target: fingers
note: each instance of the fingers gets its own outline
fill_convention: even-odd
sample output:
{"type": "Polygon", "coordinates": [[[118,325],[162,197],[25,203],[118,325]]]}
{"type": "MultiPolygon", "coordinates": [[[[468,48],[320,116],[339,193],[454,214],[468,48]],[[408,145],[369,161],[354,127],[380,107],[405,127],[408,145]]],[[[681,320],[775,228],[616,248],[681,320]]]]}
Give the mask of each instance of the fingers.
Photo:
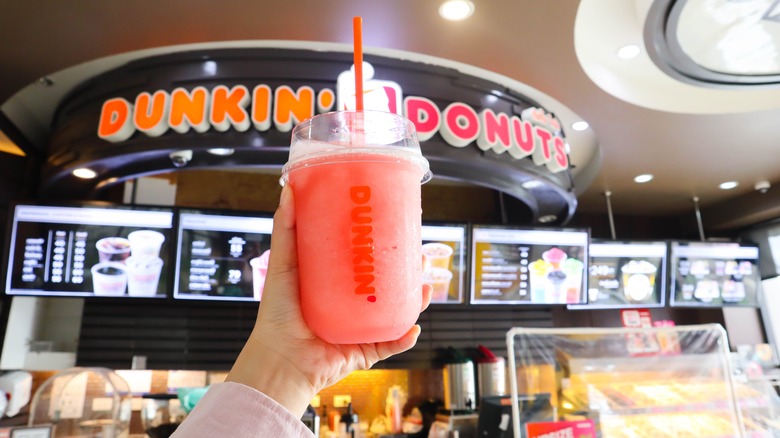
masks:
{"type": "Polygon", "coordinates": [[[428,307],[432,299],[432,293],[433,287],[429,284],[423,284],[422,292],[423,296],[421,312],[426,310],[428,307]]]}
{"type": "Polygon", "coordinates": [[[269,277],[274,273],[283,272],[288,272],[297,268],[297,251],[295,233],[295,220],[293,191],[289,184],[283,188],[279,205],[273,219],[273,228],[271,240],[271,250],[269,262],[269,277]]]}
{"type": "Polygon", "coordinates": [[[421,328],[419,325],[415,325],[405,334],[397,340],[393,341],[383,342],[375,344],[379,362],[392,356],[408,350],[414,347],[421,332],[421,328]]]}

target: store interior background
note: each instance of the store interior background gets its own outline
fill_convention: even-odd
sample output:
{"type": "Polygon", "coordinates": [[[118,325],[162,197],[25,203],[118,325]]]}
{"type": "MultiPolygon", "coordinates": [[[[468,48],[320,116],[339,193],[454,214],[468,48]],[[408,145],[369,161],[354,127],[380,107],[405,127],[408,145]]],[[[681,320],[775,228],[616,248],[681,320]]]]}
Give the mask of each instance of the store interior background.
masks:
{"type": "MultiPolygon", "coordinates": [[[[291,39],[348,42],[347,25],[354,12],[365,13],[367,45],[386,46],[455,59],[519,79],[557,98],[589,121],[598,138],[603,157],[601,173],[580,195],[578,212],[566,226],[590,228],[592,238],[611,238],[604,191],[613,192],[616,234],[619,239],[700,239],[691,197],[699,196],[707,238],[735,240],[748,235],[758,226],[768,226],[780,216],[780,188],[760,193],[752,187],[758,179],[780,184],[780,167],[765,158],[776,152],[776,139],[780,137],[780,104],[768,105],[776,89],[771,87],[751,111],[726,104],[708,112],[676,108],[659,108],[625,100],[600,87],[582,68],[574,42],[578,7],[593,6],[591,1],[541,2],[525,0],[511,6],[509,1],[481,2],[478,7],[488,10],[473,28],[418,34],[432,14],[405,1],[404,28],[414,30],[405,41],[390,41],[380,31],[381,9],[343,8],[325,13],[315,5],[300,22],[329,21],[329,28],[299,25],[295,35],[270,26],[271,15],[242,26],[255,31],[227,32],[235,22],[209,27],[205,16],[219,13],[204,6],[198,17],[188,17],[209,35],[178,33],[167,28],[181,12],[199,8],[191,3],[164,6],[162,11],[139,9],[132,20],[146,24],[148,38],[130,37],[111,12],[93,11],[92,19],[103,20],[102,32],[125,42],[112,47],[71,43],[73,52],[35,64],[4,83],[0,101],[48,73],[121,50],[222,39],[291,39]],[[534,35],[549,35],[543,48],[511,41],[509,29],[522,41],[531,41],[534,35]],[[654,172],[657,181],[644,186],[634,184],[633,175],[654,172]],[[716,188],[721,179],[740,180],[740,186],[730,193],[716,188]],[[490,31],[484,23],[497,23],[490,31]]],[[[146,356],[151,370],[185,369],[210,370],[217,377],[228,368],[253,326],[257,305],[246,304],[161,303],[117,303],[94,300],[43,298],[13,298],[26,318],[10,318],[6,327],[1,369],[24,368],[30,341],[51,341],[64,362],[73,354],[78,365],[129,368],[133,356],[146,356]]],[[[561,308],[478,307],[465,305],[433,306],[421,318],[423,333],[417,348],[375,367],[389,371],[344,382],[353,393],[366,392],[366,399],[379,399],[366,382],[385,378],[387,384],[402,384],[420,399],[440,392],[439,352],[448,346],[472,350],[481,343],[506,356],[504,333],[511,326],[550,327],[619,327],[621,314],[615,310],[568,310],[561,308]]],[[[121,183],[99,195],[102,201],[273,212],[279,199],[278,173],[228,169],[187,169],[121,183]]],[[[423,220],[480,223],[511,223],[515,201],[495,191],[466,183],[435,180],[423,188],[423,220]]],[[[45,150],[20,141],[26,137],[6,122],[0,139],[0,192],[0,229],[4,230],[12,202],[35,200],[45,150]]],[[[654,320],[670,319],[679,324],[720,323],[727,328],[732,346],[772,341],[763,309],[683,309],[666,307],[652,310],[654,320]]],[[[11,2],[12,14],[0,14],[0,39],[38,43],[30,56],[47,57],[39,37],[27,34],[44,25],[78,27],[74,4],[56,6],[40,20],[21,2],[11,2]],[[24,17],[37,24],[27,30],[9,21],[24,17]]],[[[646,8],[648,2],[636,1],[611,6],[629,17],[646,8]]],[[[777,276],[770,253],[766,253],[763,277],[777,276]]],[[[237,21],[247,5],[235,3],[231,17],[237,21]]],[[[0,61],[19,55],[8,47],[0,50],[0,61]]],[[[633,16],[627,34],[635,35],[642,27],[633,16]]],[[[9,313],[12,300],[4,296],[2,312],[9,313]]],[[[59,358],[47,356],[36,360],[49,365],[59,358]]],[[[85,38],[106,40],[93,29],[85,38]]]]}

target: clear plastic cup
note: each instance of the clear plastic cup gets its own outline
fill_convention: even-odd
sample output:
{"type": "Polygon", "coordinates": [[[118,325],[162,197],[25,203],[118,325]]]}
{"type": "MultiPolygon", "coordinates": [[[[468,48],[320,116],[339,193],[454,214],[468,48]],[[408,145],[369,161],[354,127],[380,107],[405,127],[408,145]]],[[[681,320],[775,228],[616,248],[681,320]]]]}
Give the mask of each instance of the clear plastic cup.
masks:
{"type": "Polygon", "coordinates": [[[125,262],[127,269],[128,295],[139,297],[149,297],[157,294],[160,277],[163,264],[163,260],[158,257],[152,258],[133,256],[129,256],[125,262]]]}
{"type": "Polygon", "coordinates": [[[394,340],[399,338],[413,326],[420,312],[422,295],[421,212],[420,184],[430,179],[428,163],[421,153],[414,125],[407,119],[396,114],[373,111],[344,111],[317,115],[298,124],[293,131],[289,159],[282,172],[282,184],[290,184],[294,190],[301,301],[304,318],[313,332],[326,341],[345,344],[394,340]]]}
{"type": "Polygon", "coordinates": [[[432,302],[446,302],[449,294],[450,286],[453,274],[450,270],[444,268],[432,267],[433,268],[426,269],[423,274],[423,282],[432,286],[432,302]]]}
{"type": "Polygon", "coordinates": [[[644,260],[632,260],[621,267],[623,289],[625,297],[632,302],[641,302],[646,300],[651,297],[654,291],[656,274],[657,270],[656,266],[649,262],[644,260]]]}
{"type": "Polygon", "coordinates": [[[101,239],[96,242],[96,248],[98,252],[100,262],[111,262],[109,261],[123,262],[130,254],[130,244],[129,240],[121,237],[109,237],[101,239]]]}
{"type": "Polygon", "coordinates": [[[161,247],[165,239],[165,236],[159,232],[151,230],[140,230],[129,233],[128,240],[130,243],[131,251],[131,255],[138,258],[155,258],[159,257],[161,247]]]}
{"type": "Polygon", "coordinates": [[[435,242],[422,245],[422,253],[426,256],[425,261],[426,265],[425,268],[434,267],[446,269],[450,269],[451,262],[453,255],[453,248],[450,246],[442,243],[435,242]]]}
{"type": "Polygon", "coordinates": [[[121,296],[125,294],[127,283],[126,266],[118,262],[103,262],[95,265],[91,268],[94,294],[98,296],[121,296]]]}

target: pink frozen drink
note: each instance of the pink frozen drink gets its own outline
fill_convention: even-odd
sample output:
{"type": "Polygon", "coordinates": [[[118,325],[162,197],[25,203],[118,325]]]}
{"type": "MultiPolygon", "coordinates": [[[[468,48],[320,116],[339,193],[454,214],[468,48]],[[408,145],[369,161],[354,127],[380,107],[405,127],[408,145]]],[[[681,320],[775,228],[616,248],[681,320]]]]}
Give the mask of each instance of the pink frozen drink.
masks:
{"type": "Polygon", "coordinates": [[[345,111],[314,116],[294,128],[289,160],[283,171],[283,180],[294,188],[302,311],[305,320],[314,333],[328,342],[346,344],[397,340],[414,325],[420,312],[422,295],[421,210],[421,183],[430,178],[427,161],[421,155],[413,123],[395,114],[370,111],[356,112],[345,111]]]}

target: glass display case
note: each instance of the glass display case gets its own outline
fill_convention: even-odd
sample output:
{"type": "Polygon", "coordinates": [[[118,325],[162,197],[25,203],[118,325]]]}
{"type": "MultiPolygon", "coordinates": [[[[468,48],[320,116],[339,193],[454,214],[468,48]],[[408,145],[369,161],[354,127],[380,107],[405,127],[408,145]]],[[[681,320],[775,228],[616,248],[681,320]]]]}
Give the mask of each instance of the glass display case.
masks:
{"type": "Polygon", "coordinates": [[[131,414],[131,396],[127,382],[111,370],[103,368],[72,368],[58,373],[46,380],[36,391],[31,404],[29,426],[52,425],[52,437],[85,438],[127,437],[129,433],[129,426],[131,414]]]}
{"type": "Polygon", "coordinates": [[[605,438],[644,437],[662,438],[667,437],[773,437],[777,395],[773,388],[760,387],[735,380],[732,375],[728,343],[725,331],[719,324],[642,329],[533,329],[513,328],[507,335],[512,398],[514,436],[527,437],[528,424],[537,420],[523,412],[518,399],[536,394],[550,394],[556,422],[563,423],[585,421],[593,424],[597,436],[605,438]]]}

